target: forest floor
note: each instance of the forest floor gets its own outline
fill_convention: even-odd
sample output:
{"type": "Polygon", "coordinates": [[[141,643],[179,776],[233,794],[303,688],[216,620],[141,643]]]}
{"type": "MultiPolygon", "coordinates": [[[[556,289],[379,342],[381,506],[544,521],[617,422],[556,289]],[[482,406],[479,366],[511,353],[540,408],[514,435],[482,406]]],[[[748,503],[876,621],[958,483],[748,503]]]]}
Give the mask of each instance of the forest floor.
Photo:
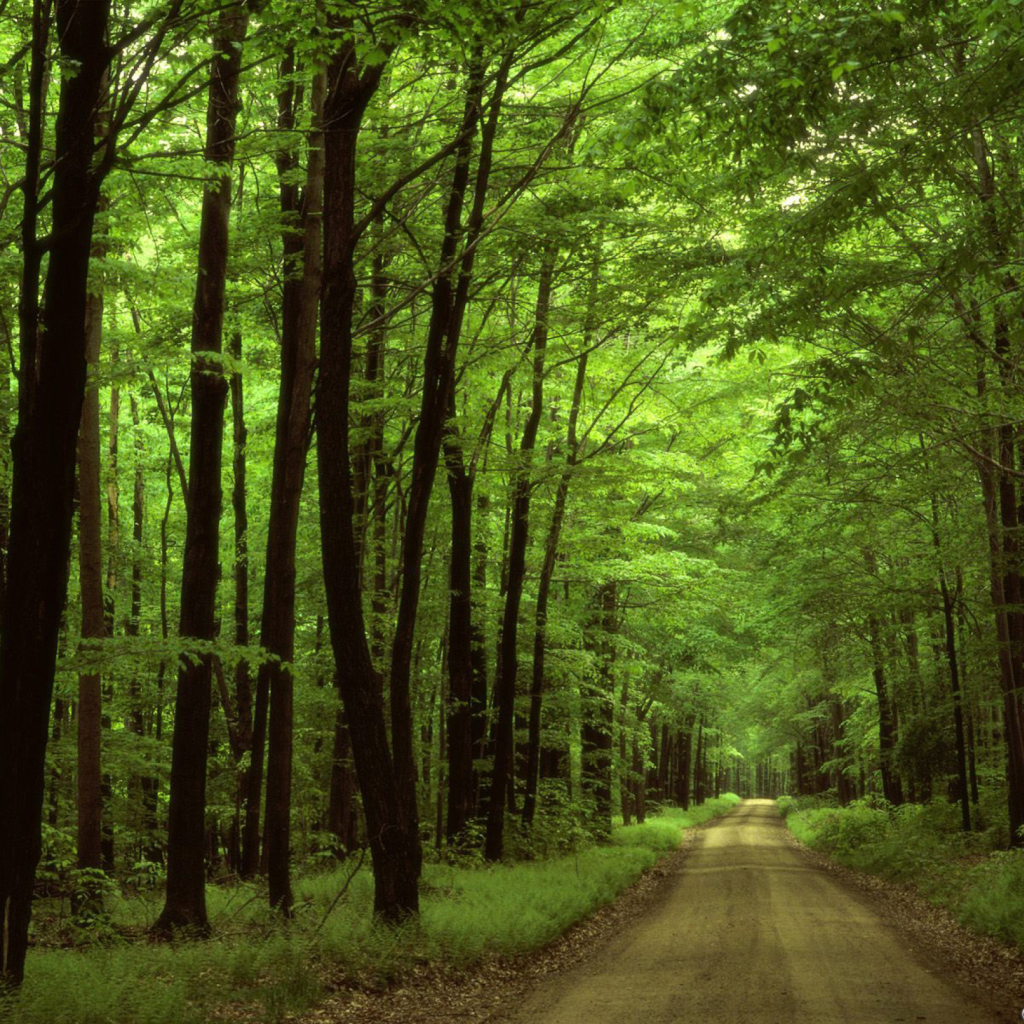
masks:
{"type": "Polygon", "coordinates": [[[741,1019],[752,1013],[769,1023],[812,1020],[820,1024],[860,1024],[925,1021],[935,1024],[978,1024],[1019,1019],[1024,1002],[1024,959],[1000,943],[968,933],[944,913],[904,888],[838,866],[801,846],[788,832],[773,801],[746,801],[738,810],[689,833],[681,851],[665,859],[619,899],[538,953],[488,962],[464,972],[422,970],[393,991],[330,1001],[302,1020],[311,1024],[423,1024],[449,1021],[500,1024],[600,1024],[642,1019],[647,1024],[741,1019]]]}

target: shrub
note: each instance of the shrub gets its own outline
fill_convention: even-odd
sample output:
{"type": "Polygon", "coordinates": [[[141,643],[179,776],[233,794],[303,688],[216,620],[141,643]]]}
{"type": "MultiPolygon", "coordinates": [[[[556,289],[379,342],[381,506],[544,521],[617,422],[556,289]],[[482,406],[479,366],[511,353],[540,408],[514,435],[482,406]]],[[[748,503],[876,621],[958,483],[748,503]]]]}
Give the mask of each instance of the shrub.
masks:
{"type": "Polygon", "coordinates": [[[1008,939],[1024,949],[1024,851],[993,849],[1006,831],[994,828],[965,834],[960,828],[959,807],[942,800],[893,807],[882,802],[855,801],[845,808],[806,807],[805,798],[788,798],[780,808],[795,836],[803,842],[834,857],[838,862],[898,882],[912,884],[932,901],[953,911],[963,923],[980,932],[1008,939]]]}

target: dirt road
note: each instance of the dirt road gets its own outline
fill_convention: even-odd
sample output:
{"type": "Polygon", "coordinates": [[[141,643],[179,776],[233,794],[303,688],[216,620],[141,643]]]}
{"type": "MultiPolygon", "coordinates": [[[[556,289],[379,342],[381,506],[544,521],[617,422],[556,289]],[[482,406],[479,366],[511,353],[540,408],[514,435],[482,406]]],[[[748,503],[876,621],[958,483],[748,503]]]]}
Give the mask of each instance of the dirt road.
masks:
{"type": "Polygon", "coordinates": [[[942,968],[912,951],[864,900],[815,866],[790,842],[773,801],[746,801],[732,814],[708,827],[662,905],[627,929],[596,956],[570,972],[543,982],[507,1020],[518,1024],[710,1024],[750,1019],[767,1024],[873,1024],[926,1021],[930,1024],[989,1024],[1010,1019],[984,1007],[976,997],[957,989],[942,976],[942,968]]]}

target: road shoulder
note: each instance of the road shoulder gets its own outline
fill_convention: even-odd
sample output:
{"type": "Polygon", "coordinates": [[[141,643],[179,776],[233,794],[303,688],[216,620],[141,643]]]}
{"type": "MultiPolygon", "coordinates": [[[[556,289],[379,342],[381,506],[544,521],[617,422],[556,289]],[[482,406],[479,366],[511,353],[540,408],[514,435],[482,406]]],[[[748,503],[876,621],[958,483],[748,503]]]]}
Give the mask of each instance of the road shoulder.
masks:
{"type": "Polygon", "coordinates": [[[662,902],[678,881],[690,853],[706,829],[723,820],[720,816],[686,831],[680,848],[664,857],[609,904],[572,927],[543,949],[521,955],[491,958],[461,970],[426,963],[412,972],[396,987],[382,992],[340,991],[320,1004],[316,1009],[298,1018],[295,1024],[436,1024],[450,1021],[470,1024],[497,1023],[520,1005],[526,994],[546,979],[569,970],[599,954],[624,929],[662,902]]]}
{"type": "Polygon", "coordinates": [[[948,911],[931,903],[912,887],[893,883],[873,875],[846,867],[799,842],[789,829],[784,827],[786,841],[808,861],[869,906],[889,928],[897,934],[910,952],[932,972],[944,976],[973,999],[1005,1020],[1019,1020],[1024,1009],[1024,954],[1006,943],[974,932],[961,925],[948,911]]]}

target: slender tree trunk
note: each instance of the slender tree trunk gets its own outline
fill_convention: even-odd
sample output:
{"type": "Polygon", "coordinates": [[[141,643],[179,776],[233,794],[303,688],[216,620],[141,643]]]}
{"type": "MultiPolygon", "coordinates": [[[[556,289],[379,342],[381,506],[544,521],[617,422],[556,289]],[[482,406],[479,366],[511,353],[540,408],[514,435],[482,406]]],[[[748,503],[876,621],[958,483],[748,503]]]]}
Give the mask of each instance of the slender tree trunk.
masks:
{"type": "Polygon", "coordinates": [[[872,614],[868,622],[873,661],[873,673],[878,709],[880,760],[883,794],[886,800],[895,805],[903,803],[902,787],[899,776],[893,763],[893,758],[896,740],[892,701],[888,690],[882,646],[880,638],[880,624],[878,618],[872,614]]]}
{"type": "MultiPolygon", "coordinates": [[[[481,623],[482,611],[471,618],[472,706],[472,721],[471,732],[473,756],[478,759],[484,758],[487,752],[488,664],[486,640],[481,623]]],[[[490,500],[487,492],[479,491],[476,498],[477,526],[473,543],[475,563],[473,575],[473,591],[481,602],[482,609],[487,586],[488,550],[486,529],[489,516],[490,500]]],[[[476,778],[476,806],[479,807],[481,779],[476,778]]]]}
{"type": "MultiPolygon", "coordinates": [[[[1014,471],[1016,423],[1004,418],[992,431],[995,451],[1002,469],[994,473],[991,460],[979,464],[991,553],[992,597],[996,617],[1003,696],[1004,733],[1007,751],[1008,811],[1011,846],[1024,846],[1024,715],[1019,694],[1024,683],[1024,586],[1021,579],[1021,551],[1014,471]]],[[[1007,295],[1015,294],[1020,286],[1008,268],[1013,266],[1006,242],[1007,234],[999,219],[996,187],[983,126],[978,122],[971,128],[970,139],[977,174],[982,226],[988,237],[991,254],[996,264],[1004,269],[1001,285],[1007,295]]],[[[1013,401],[1019,397],[1016,360],[1012,358],[1009,319],[1001,299],[992,306],[992,347],[998,364],[1000,384],[1013,401]]],[[[985,378],[983,369],[978,376],[979,398],[985,395],[985,378]]]]}
{"type": "MultiPolygon", "coordinates": [[[[79,572],[81,604],[81,635],[85,657],[99,657],[101,641],[106,635],[103,581],[99,395],[95,381],[85,388],[78,448],[79,538],[79,572]]],[[[77,713],[77,816],[78,868],[99,870],[103,867],[102,830],[101,735],[102,697],[100,672],[95,668],[79,673],[77,713]]],[[[102,296],[94,292],[89,297],[86,312],[86,359],[93,375],[98,369],[102,330],[102,296]]]]}
{"type": "Polygon", "coordinates": [[[931,499],[932,519],[932,538],[937,557],[940,592],[942,598],[945,650],[950,678],[950,687],[953,700],[953,707],[959,795],[963,830],[971,831],[970,794],[969,789],[959,662],[957,649],[956,628],[954,615],[955,599],[949,588],[946,572],[942,562],[942,553],[938,527],[938,503],[934,494],[931,499]]]}
{"type": "Polygon", "coordinates": [[[450,842],[462,831],[476,807],[478,782],[473,765],[473,757],[483,757],[483,752],[476,749],[478,726],[474,716],[482,716],[486,709],[486,667],[480,663],[484,654],[483,641],[478,621],[474,614],[473,583],[482,588],[486,585],[486,545],[474,544],[472,526],[473,496],[478,455],[486,450],[493,428],[494,420],[514,371],[509,369],[503,377],[497,395],[485,416],[474,455],[467,466],[454,426],[454,395],[450,395],[449,428],[444,443],[451,509],[451,553],[449,575],[449,625],[446,648],[448,675],[446,735],[448,759],[448,807],[446,833],[450,842]],[[478,560],[475,574],[472,562],[475,551],[478,560]]]}
{"type": "MultiPolygon", "coordinates": [[[[111,386],[108,426],[109,477],[106,490],[108,521],[108,553],[106,581],[104,593],[104,633],[106,637],[114,637],[117,582],[120,539],[118,468],[119,389],[116,383],[111,386]]],[[[101,773],[101,842],[103,869],[109,873],[115,870],[115,852],[112,801],[113,788],[110,773],[105,771],[101,773]]],[[[102,689],[101,701],[109,708],[114,698],[112,678],[109,674],[102,689]]],[[[110,713],[101,711],[101,735],[109,736],[112,725],[110,713]]],[[[112,363],[117,361],[116,347],[111,356],[112,363]]],[[[100,196],[100,210],[105,207],[104,197],[100,196]]],[[[98,295],[99,307],[102,316],[102,296],[98,295]]]]}
{"type": "Polygon", "coordinates": [[[542,258],[532,341],[534,355],[532,401],[530,413],[524,427],[514,479],[507,585],[499,646],[500,653],[495,684],[497,716],[494,764],[489,797],[485,855],[488,860],[499,860],[503,852],[505,805],[504,797],[512,772],[513,733],[518,656],[517,648],[518,622],[525,572],[525,562],[528,539],[530,502],[533,485],[531,477],[532,457],[542,411],[544,371],[555,251],[550,246],[542,258]]]}
{"type": "MultiPolygon", "coordinates": [[[[316,332],[321,273],[321,218],[323,203],[322,116],[327,77],[318,73],[312,84],[313,128],[309,139],[307,179],[301,214],[304,229],[301,255],[286,248],[286,279],[283,315],[282,365],[267,547],[261,642],[272,658],[261,666],[260,673],[268,678],[270,702],[267,780],[266,837],[270,904],[290,916],[292,901],[289,856],[293,727],[293,680],[290,666],[294,655],[295,613],[296,539],[310,428],[312,388],[316,356],[316,332]]],[[[283,120],[295,120],[290,113],[294,100],[282,97],[283,120]]],[[[289,205],[286,188],[282,190],[282,207],[289,205]]]]}
{"type": "MultiPolygon", "coordinates": [[[[137,398],[131,394],[130,405],[134,436],[135,457],[132,509],[131,592],[129,614],[125,632],[129,638],[139,637],[142,600],[142,575],[145,499],[145,478],[144,463],[145,445],[141,429],[141,419],[137,398]]],[[[128,730],[139,739],[145,735],[144,707],[138,676],[133,675],[128,688],[129,705],[128,730]]],[[[147,808],[147,794],[154,781],[148,774],[142,773],[133,780],[132,793],[140,801],[136,812],[140,835],[144,833],[147,808]]],[[[139,858],[145,856],[148,843],[144,837],[140,842],[139,858]]]]}
{"type": "Polygon", "coordinates": [[[703,805],[705,797],[705,783],[703,765],[703,759],[705,755],[705,745],[706,741],[703,718],[698,723],[698,736],[693,768],[694,780],[694,801],[697,806],[703,805]]]}
{"type": "Polygon", "coordinates": [[[386,920],[396,922],[418,912],[419,836],[402,810],[398,783],[388,741],[380,676],[375,670],[368,642],[361,594],[360,565],[355,540],[355,505],[349,437],[350,392],[352,377],[352,321],[357,288],[354,267],[354,252],[358,237],[354,215],[357,142],[366,106],[378,87],[384,64],[361,68],[352,43],[345,43],[331,62],[324,115],[324,255],[321,303],[321,350],[317,418],[322,550],[330,632],[342,695],[349,719],[353,756],[360,785],[374,873],[374,911],[386,920]]]}
{"type": "Polygon", "coordinates": [[[469,185],[471,131],[479,120],[482,97],[482,69],[473,61],[470,70],[462,128],[464,140],[457,148],[445,215],[444,235],[438,260],[441,271],[434,285],[423,367],[423,385],[421,407],[415,435],[402,556],[401,591],[390,662],[389,688],[392,744],[400,810],[410,829],[418,829],[410,681],[411,655],[421,587],[421,569],[427,514],[454,386],[455,362],[468,295],[489,174],[497,112],[500,108],[503,86],[500,80],[492,100],[492,117],[484,127],[475,185],[474,203],[467,232],[467,246],[455,270],[455,260],[462,235],[462,217],[469,185]]]}
{"type": "MultiPolygon", "coordinates": [[[[179,633],[183,639],[211,642],[216,637],[215,608],[219,569],[219,525],[222,501],[221,476],[224,413],[228,389],[221,361],[231,182],[242,46],[248,24],[248,7],[234,3],[220,13],[215,38],[207,114],[206,160],[217,168],[217,176],[204,188],[200,232],[197,281],[193,311],[191,391],[192,413],[185,550],[184,548],[179,633]]],[[[204,856],[206,776],[211,698],[212,654],[202,653],[179,664],[173,740],[169,812],[166,904],[153,929],[160,934],[179,928],[209,931],[205,895],[204,856]]]]}
{"type": "MultiPolygon", "coordinates": [[[[551,518],[545,541],[544,554],[538,585],[534,624],[533,657],[530,697],[527,764],[523,810],[523,822],[527,827],[532,823],[536,810],[538,781],[541,753],[541,731],[547,636],[547,618],[551,587],[565,513],[569,488],[578,456],[577,426],[587,369],[587,354],[589,333],[585,332],[584,349],[578,360],[571,405],[567,423],[567,448],[566,465],[559,480],[551,518]]],[[[595,260],[591,286],[590,308],[595,304],[597,260],[595,260]]]]}
{"type": "Polygon", "coordinates": [[[679,753],[680,767],[679,804],[684,810],[688,810],[690,806],[692,746],[692,739],[694,720],[694,716],[690,715],[685,731],[681,736],[681,742],[679,746],[679,753]]]}
{"type": "Polygon", "coordinates": [[[449,674],[448,719],[448,799],[446,832],[449,843],[453,842],[466,825],[474,803],[472,726],[473,722],[472,602],[471,591],[471,528],[473,478],[460,460],[448,454],[448,484],[451,503],[451,543],[448,662],[449,674]]]}
{"type": "Polygon", "coordinates": [[[632,816],[630,770],[630,765],[627,759],[628,740],[627,735],[627,724],[629,701],[629,680],[628,673],[624,673],[622,692],[620,700],[618,731],[619,745],[619,771],[620,805],[624,825],[632,825],[632,816]]]}
{"type": "MultiPolygon", "coordinates": [[[[246,484],[246,456],[248,435],[245,422],[244,385],[239,365],[242,357],[242,337],[240,331],[234,331],[230,341],[230,354],[234,364],[229,381],[232,416],[233,451],[233,477],[232,500],[234,524],[234,642],[239,647],[247,647],[249,643],[249,577],[248,518],[246,484]]],[[[237,766],[245,754],[252,751],[252,692],[248,660],[241,656],[235,665],[233,713],[229,717],[229,730],[233,757],[237,766]]],[[[236,766],[236,800],[228,847],[230,869],[242,876],[241,836],[243,808],[247,806],[248,771],[239,771],[236,766]]]]}
{"type": "Polygon", "coordinates": [[[55,159],[50,185],[51,238],[44,303],[40,319],[38,287],[42,253],[37,234],[39,203],[37,192],[43,136],[49,5],[34,3],[29,82],[29,134],[26,145],[22,231],[24,262],[19,305],[20,341],[19,419],[12,446],[11,542],[0,656],[0,857],[0,985],[17,986],[23,977],[35,872],[41,849],[41,821],[45,782],[45,756],[60,620],[66,597],[72,525],[76,446],[86,382],[86,314],[89,254],[100,181],[92,171],[93,125],[110,59],[105,43],[110,0],[56,0],[55,9],[62,73],[55,138],[55,159]]]}
{"type": "Polygon", "coordinates": [[[358,845],[356,804],[355,799],[355,778],[351,757],[351,742],[345,713],[341,711],[336,717],[333,741],[327,822],[327,828],[336,838],[335,854],[340,858],[354,850],[358,845]]]}
{"type": "Polygon", "coordinates": [[[593,624],[604,632],[606,638],[596,647],[599,663],[596,681],[589,684],[588,700],[584,703],[584,722],[582,732],[583,760],[583,791],[593,803],[592,826],[599,837],[608,837],[611,829],[611,793],[612,739],[614,704],[612,667],[614,651],[610,638],[615,629],[616,585],[613,581],[602,585],[597,594],[598,610],[593,624]]]}

